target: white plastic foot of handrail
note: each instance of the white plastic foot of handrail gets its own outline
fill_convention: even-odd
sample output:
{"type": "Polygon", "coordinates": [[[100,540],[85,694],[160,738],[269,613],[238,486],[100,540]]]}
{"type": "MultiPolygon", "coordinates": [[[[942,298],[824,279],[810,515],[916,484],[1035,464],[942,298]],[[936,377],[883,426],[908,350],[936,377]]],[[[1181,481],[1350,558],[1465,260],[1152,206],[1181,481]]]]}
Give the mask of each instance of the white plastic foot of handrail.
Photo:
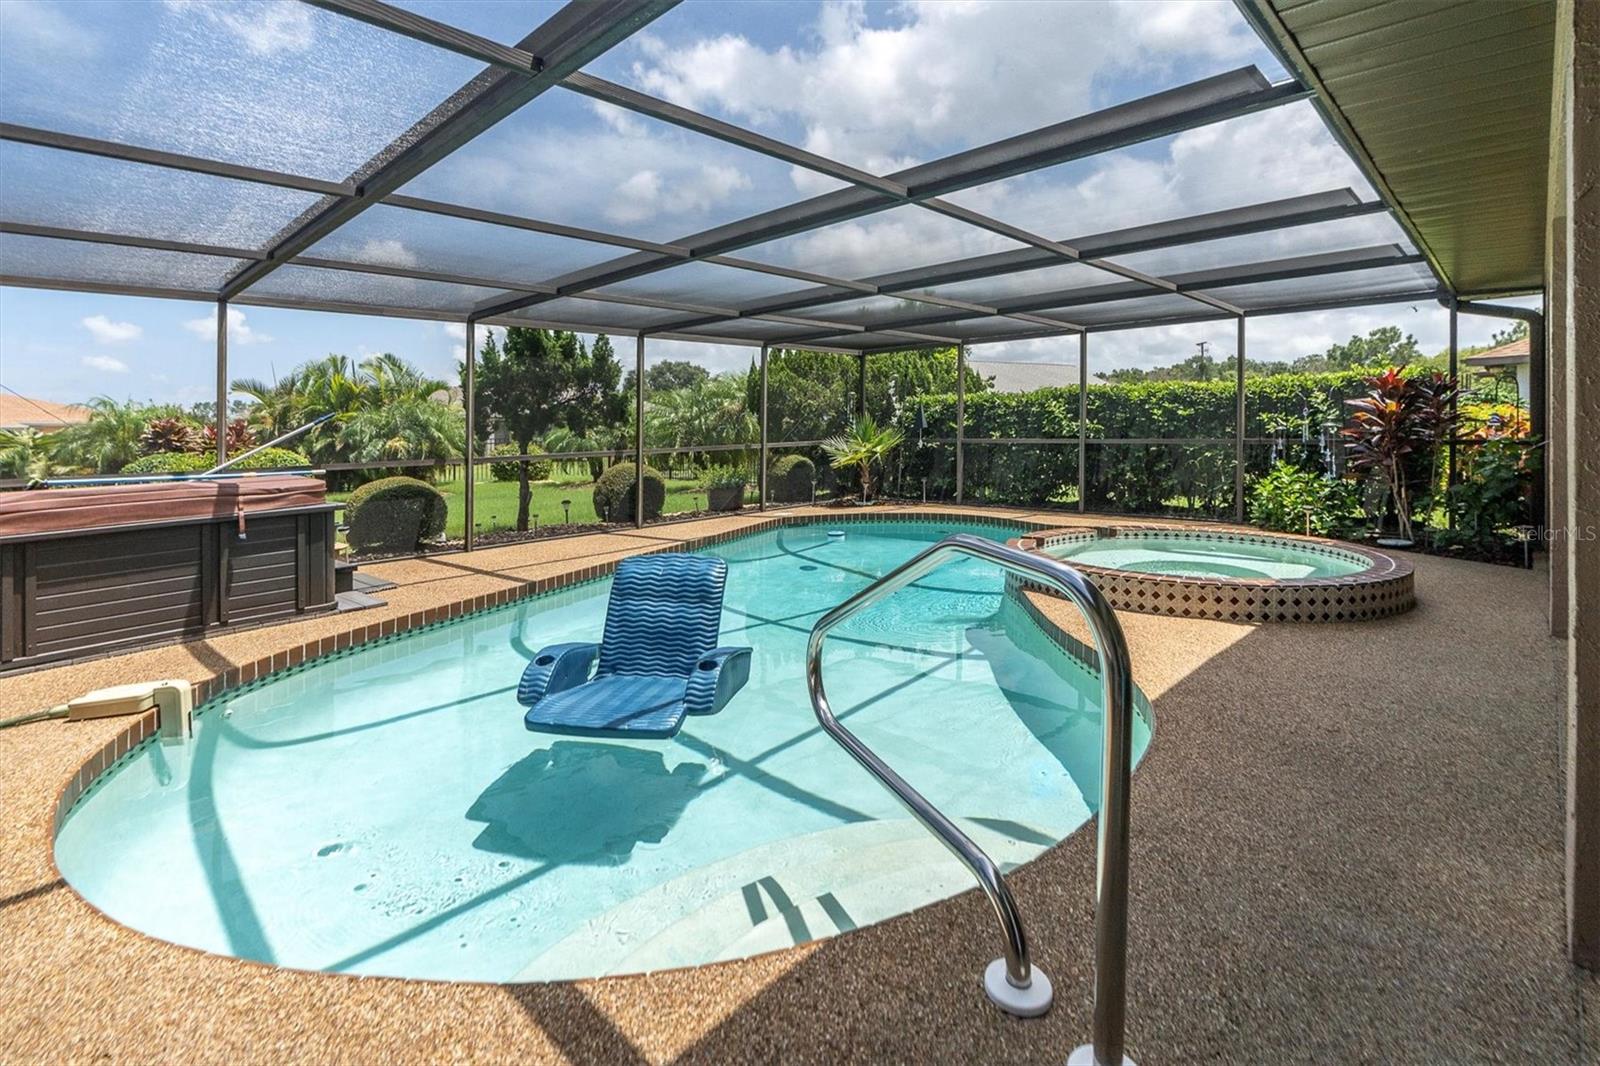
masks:
{"type": "MultiPolygon", "coordinates": [[[[1066,1066],[1098,1066],[1095,1057],[1093,1047],[1090,1043],[1077,1047],[1069,1056],[1066,1066]]],[[[1122,1066],[1135,1066],[1133,1060],[1124,1054],[1122,1061],[1122,1066]]]]}
{"type": "Polygon", "coordinates": [[[1031,967],[1031,979],[1027,988],[1019,988],[1011,984],[1007,977],[1006,960],[1002,957],[990,963],[984,973],[984,987],[989,998],[1003,1011],[1018,1017],[1039,1017],[1049,1010],[1053,1000],[1053,988],[1049,979],[1041,969],[1036,966],[1031,967]]]}

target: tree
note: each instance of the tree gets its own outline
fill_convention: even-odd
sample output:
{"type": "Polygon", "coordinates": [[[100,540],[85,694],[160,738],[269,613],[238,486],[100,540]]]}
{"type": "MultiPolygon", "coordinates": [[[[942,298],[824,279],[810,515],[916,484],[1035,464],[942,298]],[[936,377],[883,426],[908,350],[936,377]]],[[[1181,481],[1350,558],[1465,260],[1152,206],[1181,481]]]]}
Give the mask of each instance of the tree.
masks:
{"type": "Polygon", "coordinates": [[[665,360],[646,368],[645,379],[647,394],[694,387],[707,381],[711,376],[707,369],[691,362],[682,360],[665,360]]]}
{"type": "Polygon", "coordinates": [[[67,468],[55,462],[53,457],[54,445],[50,436],[30,427],[24,427],[14,431],[0,430],[0,477],[42,480],[67,472],[67,468]]]}
{"type": "Polygon", "coordinates": [[[1490,347],[1496,347],[1529,337],[1529,323],[1525,320],[1518,319],[1507,329],[1497,331],[1491,336],[1490,347]]]}
{"type": "Polygon", "coordinates": [[[302,364],[270,384],[257,379],[236,379],[231,390],[250,396],[252,403],[246,418],[261,440],[274,438],[328,413],[336,416],[331,424],[312,430],[298,446],[320,462],[360,462],[394,458],[433,460],[460,457],[464,440],[464,412],[450,402],[447,382],[428,376],[397,355],[382,352],[359,363],[347,356],[334,354],[302,364]]]}
{"type": "Polygon", "coordinates": [[[141,437],[152,418],[177,416],[177,408],[169,406],[145,406],[130,400],[122,403],[102,395],[89,402],[90,417],[87,422],[65,428],[52,435],[57,457],[68,464],[103,473],[114,473],[142,454],[141,437]]]}
{"type": "Polygon", "coordinates": [[[1346,342],[1333,344],[1323,353],[1303,357],[1295,362],[1295,370],[1314,372],[1334,371],[1368,367],[1402,367],[1422,357],[1415,338],[1409,334],[1404,334],[1398,326],[1384,326],[1372,330],[1364,337],[1355,334],[1346,342]]]}
{"type": "Polygon", "coordinates": [[[822,447],[836,469],[846,469],[854,465],[858,470],[861,484],[861,502],[866,504],[872,497],[872,466],[874,462],[882,463],[904,440],[904,431],[892,425],[879,426],[870,414],[854,422],[846,433],[824,441],[822,447]]]}
{"type": "MultiPolygon", "coordinates": [[[[615,387],[620,368],[609,352],[608,340],[598,362],[572,332],[508,326],[500,345],[489,334],[480,350],[477,377],[477,401],[487,427],[489,417],[499,419],[523,454],[559,425],[581,436],[597,427],[616,423],[622,400],[615,387]]],[[[518,531],[528,529],[531,489],[526,464],[519,464],[518,531]]]]}

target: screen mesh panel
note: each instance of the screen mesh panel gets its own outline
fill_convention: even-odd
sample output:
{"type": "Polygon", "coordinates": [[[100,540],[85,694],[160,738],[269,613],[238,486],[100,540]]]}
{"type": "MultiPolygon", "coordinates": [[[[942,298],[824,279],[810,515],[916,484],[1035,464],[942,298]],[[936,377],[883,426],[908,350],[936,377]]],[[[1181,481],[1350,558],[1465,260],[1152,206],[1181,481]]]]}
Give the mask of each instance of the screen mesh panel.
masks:
{"type": "Polygon", "coordinates": [[[1310,102],[1293,103],[951,194],[950,200],[1054,239],[1069,240],[1075,236],[1253,204],[1323,188],[1349,186],[1367,199],[1374,194],[1356,166],[1328,132],[1310,102]]]}
{"type": "Polygon", "coordinates": [[[758,343],[785,339],[807,331],[808,327],[797,324],[746,318],[726,321],[673,332],[682,332],[687,334],[750,340],[758,343]]]}
{"type": "Polygon", "coordinates": [[[737,255],[754,261],[809,270],[840,278],[855,279],[971,256],[1023,248],[1019,243],[913,205],[905,205],[743,249],[737,255]]]}
{"type": "Polygon", "coordinates": [[[303,300],[439,313],[451,317],[464,317],[477,303],[500,293],[498,289],[332,269],[324,269],[290,265],[278,269],[247,290],[249,296],[270,297],[294,301],[303,300]]]}
{"type": "MultiPolygon", "coordinates": [[[[406,185],[402,193],[654,241],[667,241],[805,198],[811,192],[798,189],[790,166],[738,147],[562,90],[541,95],[406,185]]],[[[840,184],[824,179],[826,189],[840,184]]]]}
{"type": "Polygon", "coordinates": [[[1167,276],[1186,272],[1257,263],[1293,257],[1386,245],[1398,245],[1408,254],[1414,251],[1401,226],[1388,213],[1360,216],[1315,224],[1281,229],[1115,256],[1116,263],[1153,274],[1167,276]]]}
{"type": "Polygon", "coordinates": [[[295,190],[8,141],[0,142],[0,218],[10,221],[140,237],[256,249],[263,249],[277,232],[321,199],[317,195],[295,190]]]}
{"type": "Polygon", "coordinates": [[[498,321],[529,324],[555,323],[604,331],[608,328],[631,331],[688,317],[685,313],[631,305],[610,303],[573,297],[564,297],[535,304],[501,317],[498,321]]]}
{"type": "Polygon", "coordinates": [[[4,5],[4,32],[0,34],[0,120],[331,180],[344,180],[484,69],[480,62],[302,4],[259,0],[185,2],[4,5]]]}
{"type": "Polygon", "coordinates": [[[218,291],[225,279],[243,264],[243,260],[178,252],[115,246],[14,234],[0,234],[0,274],[27,276],[60,281],[204,291],[218,291]]]}
{"type": "Polygon", "coordinates": [[[1250,310],[1264,310],[1301,304],[1371,295],[1377,297],[1390,294],[1425,293],[1437,284],[1424,264],[1411,264],[1375,269],[1207,290],[1214,296],[1250,310]]]}
{"type": "Polygon", "coordinates": [[[533,286],[560,275],[616,256],[616,247],[504,226],[379,204],[362,213],[309,250],[310,256],[405,268],[417,268],[533,286]]]}
{"type": "Polygon", "coordinates": [[[912,299],[919,292],[990,305],[1000,305],[1008,301],[1045,293],[1115,283],[1121,279],[1105,271],[1084,263],[1061,262],[1047,267],[956,282],[917,287],[899,294],[912,299]]]}
{"type": "Polygon", "coordinates": [[[1087,326],[1122,326],[1222,313],[1203,304],[1174,293],[1157,292],[1150,296],[1051,309],[1042,313],[1059,316],[1087,326]]]}
{"type": "Polygon", "coordinates": [[[604,294],[619,294],[676,301],[730,304],[734,306],[815,288],[815,283],[754,271],[693,261],[595,290],[604,294]]]}
{"type": "Polygon", "coordinates": [[[647,33],[624,43],[589,64],[589,71],[876,173],[886,173],[1253,63],[1275,80],[1285,75],[1240,15],[1228,8],[1163,9],[1160,14],[1110,0],[1040,3],[889,5],[756,4],[744,0],[697,0],[679,5],[654,22],[647,33]],[[793,13],[779,21],[770,16],[774,9],[793,13]]]}

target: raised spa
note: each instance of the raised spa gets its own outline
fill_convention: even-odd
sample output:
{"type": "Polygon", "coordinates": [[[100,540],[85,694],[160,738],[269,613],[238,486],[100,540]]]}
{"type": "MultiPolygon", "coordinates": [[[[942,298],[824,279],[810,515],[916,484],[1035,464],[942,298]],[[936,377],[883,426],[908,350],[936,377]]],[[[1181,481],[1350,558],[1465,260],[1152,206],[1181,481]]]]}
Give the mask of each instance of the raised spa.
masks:
{"type": "MultiPolygon", "coordinates": [[[[920,521],[787,526],[705,549],[729,560],[722,639],[755,647],[749,684],[719,715],[692,718],[673,740],[591,740],[527,733],[513,689],[533,650],[555,642],[598,639],[610,581],[600,580],[340,654],[221,695],[202,708],[189,745],[143,744],[102,776],[65,818],[56,842],[57,865],[72,886],[113,919],[172,942],[286,966],[352,973],[506,982],[636,972],[736,958],[854,929],[973,887],[969,872],[817,727],[803,680],[805,640],[818,615],[942,536],[961,530],[1003,541],[1021,527],[920,521]]],[[[838,716],[1007,868],[1029,860],[1088,821],[1099,790],[1101,699],[1098,677],[1050,636],[992,566],[957,561],[842,625],[827,643],[827,673],[838,716]]],[[[1135,721],[1135,759],[1149,742],[1148,704],[1135,721]]]]}
{"type": "Polygon", "coordinates": [[[1116,608],[1141,612],[1242,622],[1293,621],[1357,621],[1401,613],[1415,605],[1411,565],[1359,546],[1320,539],[1222,529],[1130,526],[1065,528],[1026,535],[1019,543],[1067,561],[1092,577],[1116,608]]]}

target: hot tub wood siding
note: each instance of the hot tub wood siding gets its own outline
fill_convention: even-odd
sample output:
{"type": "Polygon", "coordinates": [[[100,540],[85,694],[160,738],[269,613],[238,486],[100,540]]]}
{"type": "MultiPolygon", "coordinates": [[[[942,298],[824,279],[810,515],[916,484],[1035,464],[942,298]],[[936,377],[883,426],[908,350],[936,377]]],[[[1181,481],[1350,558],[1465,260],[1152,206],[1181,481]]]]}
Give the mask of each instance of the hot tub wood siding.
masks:
{"type": "Polygon", "coordinates": [[[251,515],[241,540],[236,519],[206,519],[0,542],[0,670],[98,654],[170,639],[199,636],[223,627],[264,622],[334,608],[333,509],[322,508],[251,515]]]}

